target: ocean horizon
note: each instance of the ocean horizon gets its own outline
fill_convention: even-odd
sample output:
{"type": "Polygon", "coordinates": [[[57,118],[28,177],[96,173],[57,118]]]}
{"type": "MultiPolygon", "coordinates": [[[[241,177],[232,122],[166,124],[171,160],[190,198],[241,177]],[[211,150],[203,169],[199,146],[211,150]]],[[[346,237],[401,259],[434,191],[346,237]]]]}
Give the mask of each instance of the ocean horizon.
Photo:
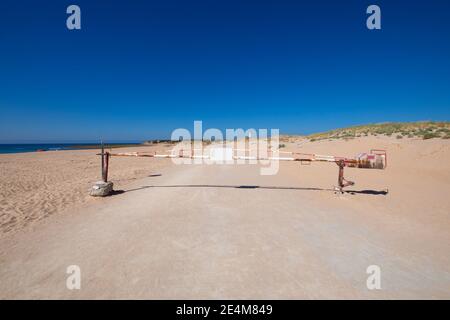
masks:
{"type": "MultiPolygon", "coordinates": [[[[23,143],[21,144],[0,144],[0,154],[22,153],[31,152],[54,151],[72,150],[76,150],[91,149],[100,148],[100,143],[23,143]]],[[[104,143],[105,147],[111,146],[115,146],[115,147],[123,145],[123,146],[132,145],[139,145],[142,143],[136,142],[127,143],[121,142],[114,143],[104,143]]]]}

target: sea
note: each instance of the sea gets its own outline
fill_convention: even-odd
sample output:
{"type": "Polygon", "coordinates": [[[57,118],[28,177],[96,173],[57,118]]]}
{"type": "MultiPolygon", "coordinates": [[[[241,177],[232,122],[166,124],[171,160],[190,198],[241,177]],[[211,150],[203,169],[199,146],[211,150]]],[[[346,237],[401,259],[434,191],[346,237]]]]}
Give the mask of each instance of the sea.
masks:
{"type": "MultiPolygon", "coordinates": [[[[26,152],[47,151],[73,150],[90,149],[96,149],[102,147],[98,144],[90,143],[59,143],[54,144],[48,143],[42,144],[0,144],[0,154],[11,153],[22,153],[26,152]]],[[[127,146],[138,145],[141,143],[109,143],[104,145],[106,147],[110,147],[127,146]]]]}

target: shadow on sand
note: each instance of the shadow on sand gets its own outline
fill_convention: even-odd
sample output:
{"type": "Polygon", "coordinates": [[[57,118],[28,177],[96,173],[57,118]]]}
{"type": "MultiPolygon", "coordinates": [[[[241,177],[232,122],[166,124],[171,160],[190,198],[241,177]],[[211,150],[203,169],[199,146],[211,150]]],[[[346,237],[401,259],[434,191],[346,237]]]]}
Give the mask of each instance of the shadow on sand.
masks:
{"type": "MultiPolygon", "coordinates": [[[[118,190],[114,191],[109,195],[114,195],[136,191],[151,188],[222,188],[245,189],[260,189],[283,190],[292,190],[315,191],[326,191],[335,192],[335,189],[331,189],[308,187],[293,187],[271,186],[245,185],[211,185],[201,184],[191,185],[188,184],[184,185],[151,185],[143,186],[138,188],[127,190],[118,190]]],[[[376,190],[345,190],[345,193],[351,194],[380,195],[387,195],[389,191],[385,190],[378,191],[376,190]]]]}
{"type": "Polygon", "coordinates": [[[386,195],[388,194],[388,190],[387,189],[385,190],[379,190],[381,191],[373,190],[345,190],[346,193],[353,194],[359,194],[376,195],[386,195]]]}

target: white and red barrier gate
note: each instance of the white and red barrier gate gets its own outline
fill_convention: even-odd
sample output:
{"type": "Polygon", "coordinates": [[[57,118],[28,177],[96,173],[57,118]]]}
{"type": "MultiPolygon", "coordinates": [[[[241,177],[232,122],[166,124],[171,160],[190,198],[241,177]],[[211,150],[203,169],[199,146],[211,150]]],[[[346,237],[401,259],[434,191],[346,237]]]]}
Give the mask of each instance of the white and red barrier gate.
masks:
{"type": "MultiPolygon", "coordinates": [[[[285,161],[298,161],[303,164],[309,164],[313,162],[325,162],[336,163],[339,168],[337,191],[343,192],[343,188],[354,184],[354,182],[344,179],[344,168],[348,167],[370,169],[385,169],[387,165],[387,154],[385,150],[373,149],[368,153],[362,153],[353,158],[314,154],[301,153],[297,152],[279,151],[275,153],[289,155],[291,156],[270,156],[264,157],[240,155],[234,153],[240,151],[249,152],[251,151],[246,149],[216,148],[212,149],[222,149],[220,156],[217,151],[210,152],[210,154],[198,154],[195,151],[204,149],[192,149],[186,154],[186,150],[180,149],[179,153],[161,154],[154,152],[134,152],[114,153],[105,151],[102,144],[102,152],[100,153],[102,161],[102,181],[107,183],[109,167],[109,158],[113,156],[117,157],[122,156],[161,158],[188,158],[195,159],[197,158],[213,160],[219,158],[225,160],[262,160],[285,161]]],[[[269,151],[268,154],[273,154],[273,151],[269,151]]]]}

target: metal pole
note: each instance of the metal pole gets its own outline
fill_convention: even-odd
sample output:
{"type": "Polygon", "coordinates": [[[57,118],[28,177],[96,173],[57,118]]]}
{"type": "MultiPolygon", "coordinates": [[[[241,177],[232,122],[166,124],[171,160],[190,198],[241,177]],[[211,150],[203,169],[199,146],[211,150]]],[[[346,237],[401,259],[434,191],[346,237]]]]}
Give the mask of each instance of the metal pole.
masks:
{"type": "Polygon", "coordinates": [[[338,188],[341,193],[343,193],[343,188],[349,186],[354,185],[354,182],[352,181],[347,181],[344,177],[345,160],[340,160],[336,162],[339,167],[338,182],[338,188]]]}
{"type": "Polygon", "coordinates": [[[339,169],[338,180],[338,187],[340,192],[343,192],[344,182],[343,184],[344,176],[344,163],[342,160],[338,162],[339,169]]]}
{"type": "Polygon", "coordinates": [[[109,163],[110,153],[108,152],[106,152],[105,157],[105,169],[104,178],[104,182],[107,182],[108,180],[108,175],[109,163]]]}
{"type": "Polygon", "coordinates": [[[101,171],[102,181],[105,182],[106,182],[105,171],[105,159],[104,146],[102,141],[101,144],[101,171]]]}

